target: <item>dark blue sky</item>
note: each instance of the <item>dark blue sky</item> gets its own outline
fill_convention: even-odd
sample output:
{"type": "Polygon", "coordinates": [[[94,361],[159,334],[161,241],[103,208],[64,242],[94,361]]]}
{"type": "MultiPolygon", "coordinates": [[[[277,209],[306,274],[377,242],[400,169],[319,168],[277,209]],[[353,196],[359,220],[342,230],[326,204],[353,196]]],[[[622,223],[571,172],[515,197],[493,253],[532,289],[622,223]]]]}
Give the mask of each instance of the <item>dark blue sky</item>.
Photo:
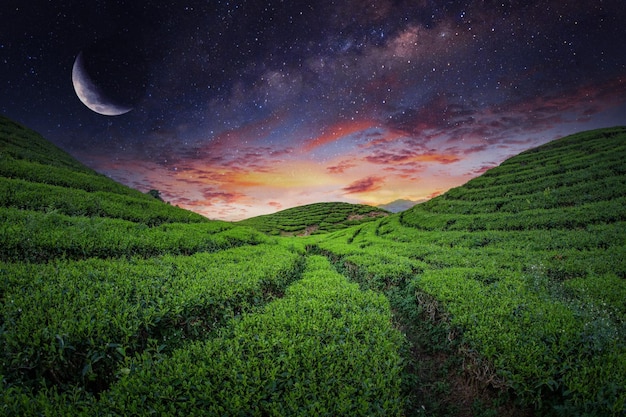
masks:
{"type": "Polygon", "coordinates": [[[400,198],[427,199],[461,183],[527,148],[582,129],[626,124],[626,6],[622,0],[586,2],[546,1],[480,1],[380,0],[144,2],[132,1],[7,1],[0,12],[3,24],[0,34],[0,112],[34,129],[98,171],[141,190],[156,188],[170,201],[214,218],[237,219],[311,202],[337,200],[378,204],[400,198]],[[80,52],[89,57],[91,76],[109,96],[126,94],[134,110],[119,116],[103,116],[88,109],[78,98],[71,82],[72,65],[80,52]]]}

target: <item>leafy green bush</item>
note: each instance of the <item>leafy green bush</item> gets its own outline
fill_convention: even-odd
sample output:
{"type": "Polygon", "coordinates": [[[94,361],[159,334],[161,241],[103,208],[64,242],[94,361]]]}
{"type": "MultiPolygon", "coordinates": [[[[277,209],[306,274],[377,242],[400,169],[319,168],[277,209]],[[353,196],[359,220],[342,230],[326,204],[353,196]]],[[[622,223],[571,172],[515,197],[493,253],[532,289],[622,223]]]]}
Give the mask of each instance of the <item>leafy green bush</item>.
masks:
{"type": "Polygon", "coordinates": [[[249,226],[268,234],[277,235],[282,233],[287,234],[304,234],[308,228],[314,228],[313,233],[319,234],[329,232],[375,220],[376,218],[389,214],[384,210],[370,206],[336,202],[329,203],[317,203],[283,210],[273,214],[260,216],[238,222],[238,224],[249,226]]]}
{"type": "Polygon", "coordinates": [[[206,218],[197,214],[164,203],[146,195],[132,196],[100,191],[94,192],[45,184],[32,183],[28,181],[0,177],[0,204],[4,207],[10,207],[25,210],[50,212],[54,211],[68,216],[105,217],[122,219],[154,226],[164,223],[181,222],[209,222],[206,218]]]}
{"type": "Polygon", "coordinates": [[[403,405],[399,386],[401,366],[398,350],[401,341],[399,333],[392,327],[389,306],[385,298],[370,292],[363,292],[331,269],[326,260],[315,256],[307,258],[307,266],[302,280],[289,287],[285,297],[268,305],[262,314],[247,315],[235,323],[231,333],[222,338],[190,345],[173,353],[171,357],[157,363],[145,355],[128,364],[130,372],[102,396],[101,405],[105,414],[122,415],[146,415],[155,413],[163,415],[324,415],[401,415],[403,405]]]}
{"type": "Polygon", "coordinates": [[[4,154],[0,156],[0,176],[9,178],[26,180],[27,181],[83,190],[91,192],[100,191],[115,193],[135,197],[141,197],[142,193],[118,183],[103,175],[92,172],[84,172],[78,171],[74,168],[59,167],[38,162],[33,162],[26,160],[16,160],[4,154]]]}
{"type": "Polygon", "coordinates": [[[268,237],[250,228],[236,227],[229,223],[214,221],[196,224],[173,223],[151,228],[144,224],[115,219],[102,218],[72,217],[53,212],[47,213],[0,207],[0,260],[16,261],[42,262],[58,258],[81,259],[92,257],[107,258],[136,256],[149,257],[168,253],[186,255],[202,251],[211,252],[237,246],[266,242],[268,237]]]}
{"type": "Polygon", "coordinates": [[[154,259],[58,261],[47,264],[0,264],[0,269],[5,278],[0,289],[3,305],[0,318],[4,326],[0,338],[2,349],[0,372],[11,381],[37,387],[42,379],[51,385],[81,384],[100,391],[112,378],[117,364],[128,356],[146,349],[149,340],[154,338],[168,352],[187,340],[203,339],[234,317],[280,295],[291,281],[300,274],[299,255],[277,245],[261,245],[227,250],[212,254],[203,253],[188,257],[166,256],[154,259]],[[263,258],[264,262],[257,264],[251,260],[263,258]]]}

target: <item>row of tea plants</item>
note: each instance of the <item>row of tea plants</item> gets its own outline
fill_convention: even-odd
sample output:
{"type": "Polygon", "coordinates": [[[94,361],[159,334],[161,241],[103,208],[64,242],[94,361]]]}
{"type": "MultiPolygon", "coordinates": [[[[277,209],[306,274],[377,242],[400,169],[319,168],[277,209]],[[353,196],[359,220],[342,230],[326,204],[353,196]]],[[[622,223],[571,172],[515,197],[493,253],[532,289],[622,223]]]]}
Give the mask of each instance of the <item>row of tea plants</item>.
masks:
{"type": "Polygon", "coordinates": [[[459,188],[401,214],[359,227],[309,239],[310,248],[326,255],[343,271],[362,285],[385,293],[398,311],[402,311],[414,322],[432,323],[447,330],[449,347],[458,350],[466,377],[481,381],[541,415],[624,415],[626,410],[626,226],[626,172],[623,162],[626,157],[626,130],[608,129],[583,134],[559,140],[512,158],[497,168],[459,188]],[[551,204],[528,204],[528,210],[504,209],[506,204],[492,204],[499,199],[521,202],[539,196],[537,192],[556,196],[551,204]]]}

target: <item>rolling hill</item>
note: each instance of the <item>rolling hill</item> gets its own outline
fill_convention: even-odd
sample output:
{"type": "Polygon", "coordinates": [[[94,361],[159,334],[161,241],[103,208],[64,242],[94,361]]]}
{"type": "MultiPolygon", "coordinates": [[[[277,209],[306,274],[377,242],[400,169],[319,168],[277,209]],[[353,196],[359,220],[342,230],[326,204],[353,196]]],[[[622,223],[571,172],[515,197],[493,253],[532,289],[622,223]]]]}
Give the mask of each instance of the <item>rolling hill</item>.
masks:
{"type": "Polygon", "coordinates": [[[317,203],[283,210],[273,214],[259,216],[241,221],[236,224],[249,226],[270,235],[293,236],[303,236],[334,231],[374,220],[380,217],[386,216],[390,213],[383,209],[365,205],[361,205],[339,202],[330,202],[326,203],[317,203]]]}
{"type": "Polygon", "coordinates": [[[0,115],[0,199],[3,208],[13,208],[38,212],[54,212],[69,216],[80,216],[122,219],[153,225],[170,222],[207,222],[206,218],[194,213],[164,204],[152,197],[118,183],[88,168],[36,133],[0,115]]]}
{"type": "Polygon", "coordinates": [[[212,221],[116,183],[86,167],[27,128],[0,117],[0,405],[3,415],[350,415],[444,416],[531,415],[620,416],[626,412],[626,164],[626,128],[602,129],[573,135],[521,153],[464,185],[401,213],[380,215],[379,208],[322,202],[236,223],[212,221]]]}

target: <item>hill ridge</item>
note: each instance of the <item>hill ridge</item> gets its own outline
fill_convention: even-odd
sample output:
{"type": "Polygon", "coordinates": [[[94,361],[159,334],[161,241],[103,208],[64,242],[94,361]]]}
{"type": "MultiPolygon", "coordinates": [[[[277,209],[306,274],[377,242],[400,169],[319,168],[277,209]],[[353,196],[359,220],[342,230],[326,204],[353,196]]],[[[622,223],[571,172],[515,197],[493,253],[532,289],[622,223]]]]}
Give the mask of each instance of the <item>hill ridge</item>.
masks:
{"type": "Polygon", "coordinates": [[[114,218],[145,223],[151,226],[169,222],[204,222],[209,220],[199,214],[166,204],[149,195],[121,184],[87,167],[36,132],[21,125],[5,117],[0,116],[0,206],[7,209],[14,208],[38,212],[51,211],[70,216],[103,217],[114,218]]]}
{"type": "Polygon", "coordinates": [[[449,190],[444,194],[401,213],[402,221],[411,226],[434,230],[486,230],[575,227],[602,221],[622,221],[626,185],[624,177],[626,169],[622,159],[626,149],[626,142],[622,139],[626,132],[626,127],[613,127],[574,134],[521,153],[508,159],[498,166],[458,187],[449,190]],[[605,204],[595,215],[587,209],[598,202],[605,204]],[[543,210],[561,211],[563,215],[558,219],[543,210]]]}

